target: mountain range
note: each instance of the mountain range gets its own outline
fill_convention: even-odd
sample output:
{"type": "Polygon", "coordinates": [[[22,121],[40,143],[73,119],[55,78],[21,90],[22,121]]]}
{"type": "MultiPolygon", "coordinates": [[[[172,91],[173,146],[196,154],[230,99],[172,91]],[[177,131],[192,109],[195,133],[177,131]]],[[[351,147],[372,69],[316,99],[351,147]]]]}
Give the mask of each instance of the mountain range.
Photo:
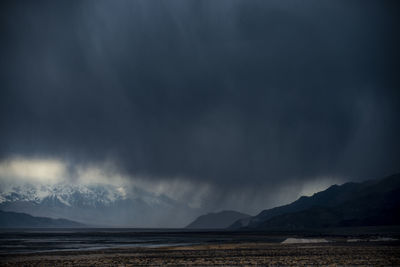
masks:
{"type": "Polygon", "coordinates": [[[342,185],[334,185],[323,191],[317,193],[309,197],[303,196],[291,204],[265,210],[253,217],[244,219],[239,219],[228,228],[233,229],[250,229],[264,230],[281,229],[290,230],[331,227],[352,226],[400,225],[400,174],[396,174],[381,179],[368,181],[360,183],[346,183],[342,185]]]}
{"type": "MultiPolygon", "coordinates": [[[[65,225],[83,224],[93,226],[133,227],[157,227],[162,221],[166,228],[171,226],[164,223],[174,214],[174,222],[182,223],[188,221],[188,217],[181,219],[182,214],[191,214],[192,218],[196,211],[185,205],[163,195],[156,195],[137,188],[128,188],[102,184],[88,185],[57,184],[51,185],[27,184],[10,186],[0,185],[0,225],[20,221],[22,226],[27,219],[26,227],[31,223],[33,228],[38,225],[37,220],[27,216],[45,217],[49,220],[61,218],[66,218],[65,225]],[[8,211],[23,214],[3,213],[8,211]]],[[[352,182],[339,185],[333,185],[327,189],[308,197],[304,196],[289,204],[265,210],[252,217],[246,214],[234,211],[224,211],[216,213],[209,213],[201,216],[185,227],[189,229],[226,228],[233,230],[271,230],[276,229],[291,230],[312,229],[328,227],[359,226],[400,225],[400,173],[383,178],[359,183],[352,182]]],[[[56,225],[60,222],[49,221],[45,219],[38,220],[48,225],[56,225]]]]}
{"type": "MultiPolygon", "coordinates": [[[[17,185],[0,188],[0,210],[26,213],[35,216],[54,218],[62,218],[93,226],[132,227],[156,227],[162,222],[168,227],[172,227],[176,225],[168,225],[170,214],[177,214],[176,218],[195,212],[187,206],[163,195],[156,195],[138,188],[128,188],[115,186],[107,184],[76,185],[63,183],[50,185],[36,184],[27,184],[17,185]],[[180,214],[179,211],[185,211],[180,214]]],[[[183,217],[182,221],[188,220],[188,218],[183,217]]]]}

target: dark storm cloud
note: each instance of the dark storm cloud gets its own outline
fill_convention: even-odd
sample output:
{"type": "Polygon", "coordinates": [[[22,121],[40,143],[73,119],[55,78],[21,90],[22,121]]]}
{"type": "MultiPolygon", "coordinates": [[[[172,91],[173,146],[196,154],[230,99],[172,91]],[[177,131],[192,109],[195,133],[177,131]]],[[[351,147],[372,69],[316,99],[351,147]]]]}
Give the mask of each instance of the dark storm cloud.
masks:
{"type": "Polygon", "coordinates": [[[53,156],[79,162],[100,162],[105,159],[113,159],[128,173],[160,178],[179,177],[232,186],[243,184],[250,186],[280,184],[295,180],[300,181],[323,175],[363,178],[384,175],[399,170],[399,122],[398,39],[395,1],[301,1],[253,1],[79,1],[53,2],[12,1],[1,4],[1,57],[0,134],[1,156],[26,155],[53,156]]]}

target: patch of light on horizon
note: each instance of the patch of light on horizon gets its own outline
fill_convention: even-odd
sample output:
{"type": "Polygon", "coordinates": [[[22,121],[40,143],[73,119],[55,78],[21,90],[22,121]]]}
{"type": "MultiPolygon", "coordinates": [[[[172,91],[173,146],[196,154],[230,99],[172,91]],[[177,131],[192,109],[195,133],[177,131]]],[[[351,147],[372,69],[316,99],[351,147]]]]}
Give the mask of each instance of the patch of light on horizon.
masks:
{"type": "Polygon", "coordinates": [[[301,189],[298,194],[298,197],[303,196],[311,196],[316,193],[325,190],[331,186],[335,184],[342,184],[343,182],[340,178],[330,177],[318,177],[318,178],[308,182],[302,185],[301,189]]]}
{"type": "Polygon", "coordinates": [[[341,184],[344,182],[343,178],[337,177],[320,176],[312,178],[306,181],[302,181],[297,183],[289,183],[281,187],[277,190],[270,194],[266,201],[270,205],[263,208],[272,208],[283,205],[290,204],[298,199],[303,196],[311,196],[316,193],[323,191],[335,184],[341,184]]]}

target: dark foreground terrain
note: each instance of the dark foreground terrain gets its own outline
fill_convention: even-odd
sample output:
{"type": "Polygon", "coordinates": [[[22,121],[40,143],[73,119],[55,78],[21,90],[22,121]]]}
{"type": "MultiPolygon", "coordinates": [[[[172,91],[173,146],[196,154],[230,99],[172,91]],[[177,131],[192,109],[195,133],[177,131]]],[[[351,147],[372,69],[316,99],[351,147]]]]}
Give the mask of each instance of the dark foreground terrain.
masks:
{"type": "Polygon", "coordinates": [[[263,265],[329,265],[333,266],[340,265],[387,266],[400,266],[400,245],[395,242],[331,242],[329,243],[297,244],[257,243],[223,244],[152,248],[122,248],[91,251],[69,251],[46,253],[36,253],[25,255],[1,255],[1,265],[6,266],[131,266],[164,265],[263,265]]]}
{"type": "Polygon", "coordinates": [[[235,231],[190,231],[178,230],[113,229],[12,229],[0,231],[0,266],[136,266],[159,265],[196,265],[200,266],[219,265],[308,265],[331,265],[400,266],[400,230],[398,226],[392,227],[343,228],[296,232],[257,232],[235,231]]]}

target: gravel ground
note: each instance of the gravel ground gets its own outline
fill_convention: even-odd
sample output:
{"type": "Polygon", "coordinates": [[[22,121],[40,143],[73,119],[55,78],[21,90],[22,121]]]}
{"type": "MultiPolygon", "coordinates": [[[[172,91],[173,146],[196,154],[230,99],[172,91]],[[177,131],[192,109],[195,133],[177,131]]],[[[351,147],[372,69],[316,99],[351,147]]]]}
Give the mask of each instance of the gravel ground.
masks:
{"type": "Polygon", "coordinates": [[[155,248],[130,248],[87,251],[40,253],[25,255],[0,255],[0,265],[5,266],[129,266],[170,265],[195,265],[199,266],[222,265],[228,266],[233,265],[306,266],[314,265],[319,266],[347,266],[351,265],[364,266],[400,266],[400,242],[356,242],[350,243],[337,242],[333,243],[307,244],[287,244],[253,243],[190,246],[155,248]]]}

